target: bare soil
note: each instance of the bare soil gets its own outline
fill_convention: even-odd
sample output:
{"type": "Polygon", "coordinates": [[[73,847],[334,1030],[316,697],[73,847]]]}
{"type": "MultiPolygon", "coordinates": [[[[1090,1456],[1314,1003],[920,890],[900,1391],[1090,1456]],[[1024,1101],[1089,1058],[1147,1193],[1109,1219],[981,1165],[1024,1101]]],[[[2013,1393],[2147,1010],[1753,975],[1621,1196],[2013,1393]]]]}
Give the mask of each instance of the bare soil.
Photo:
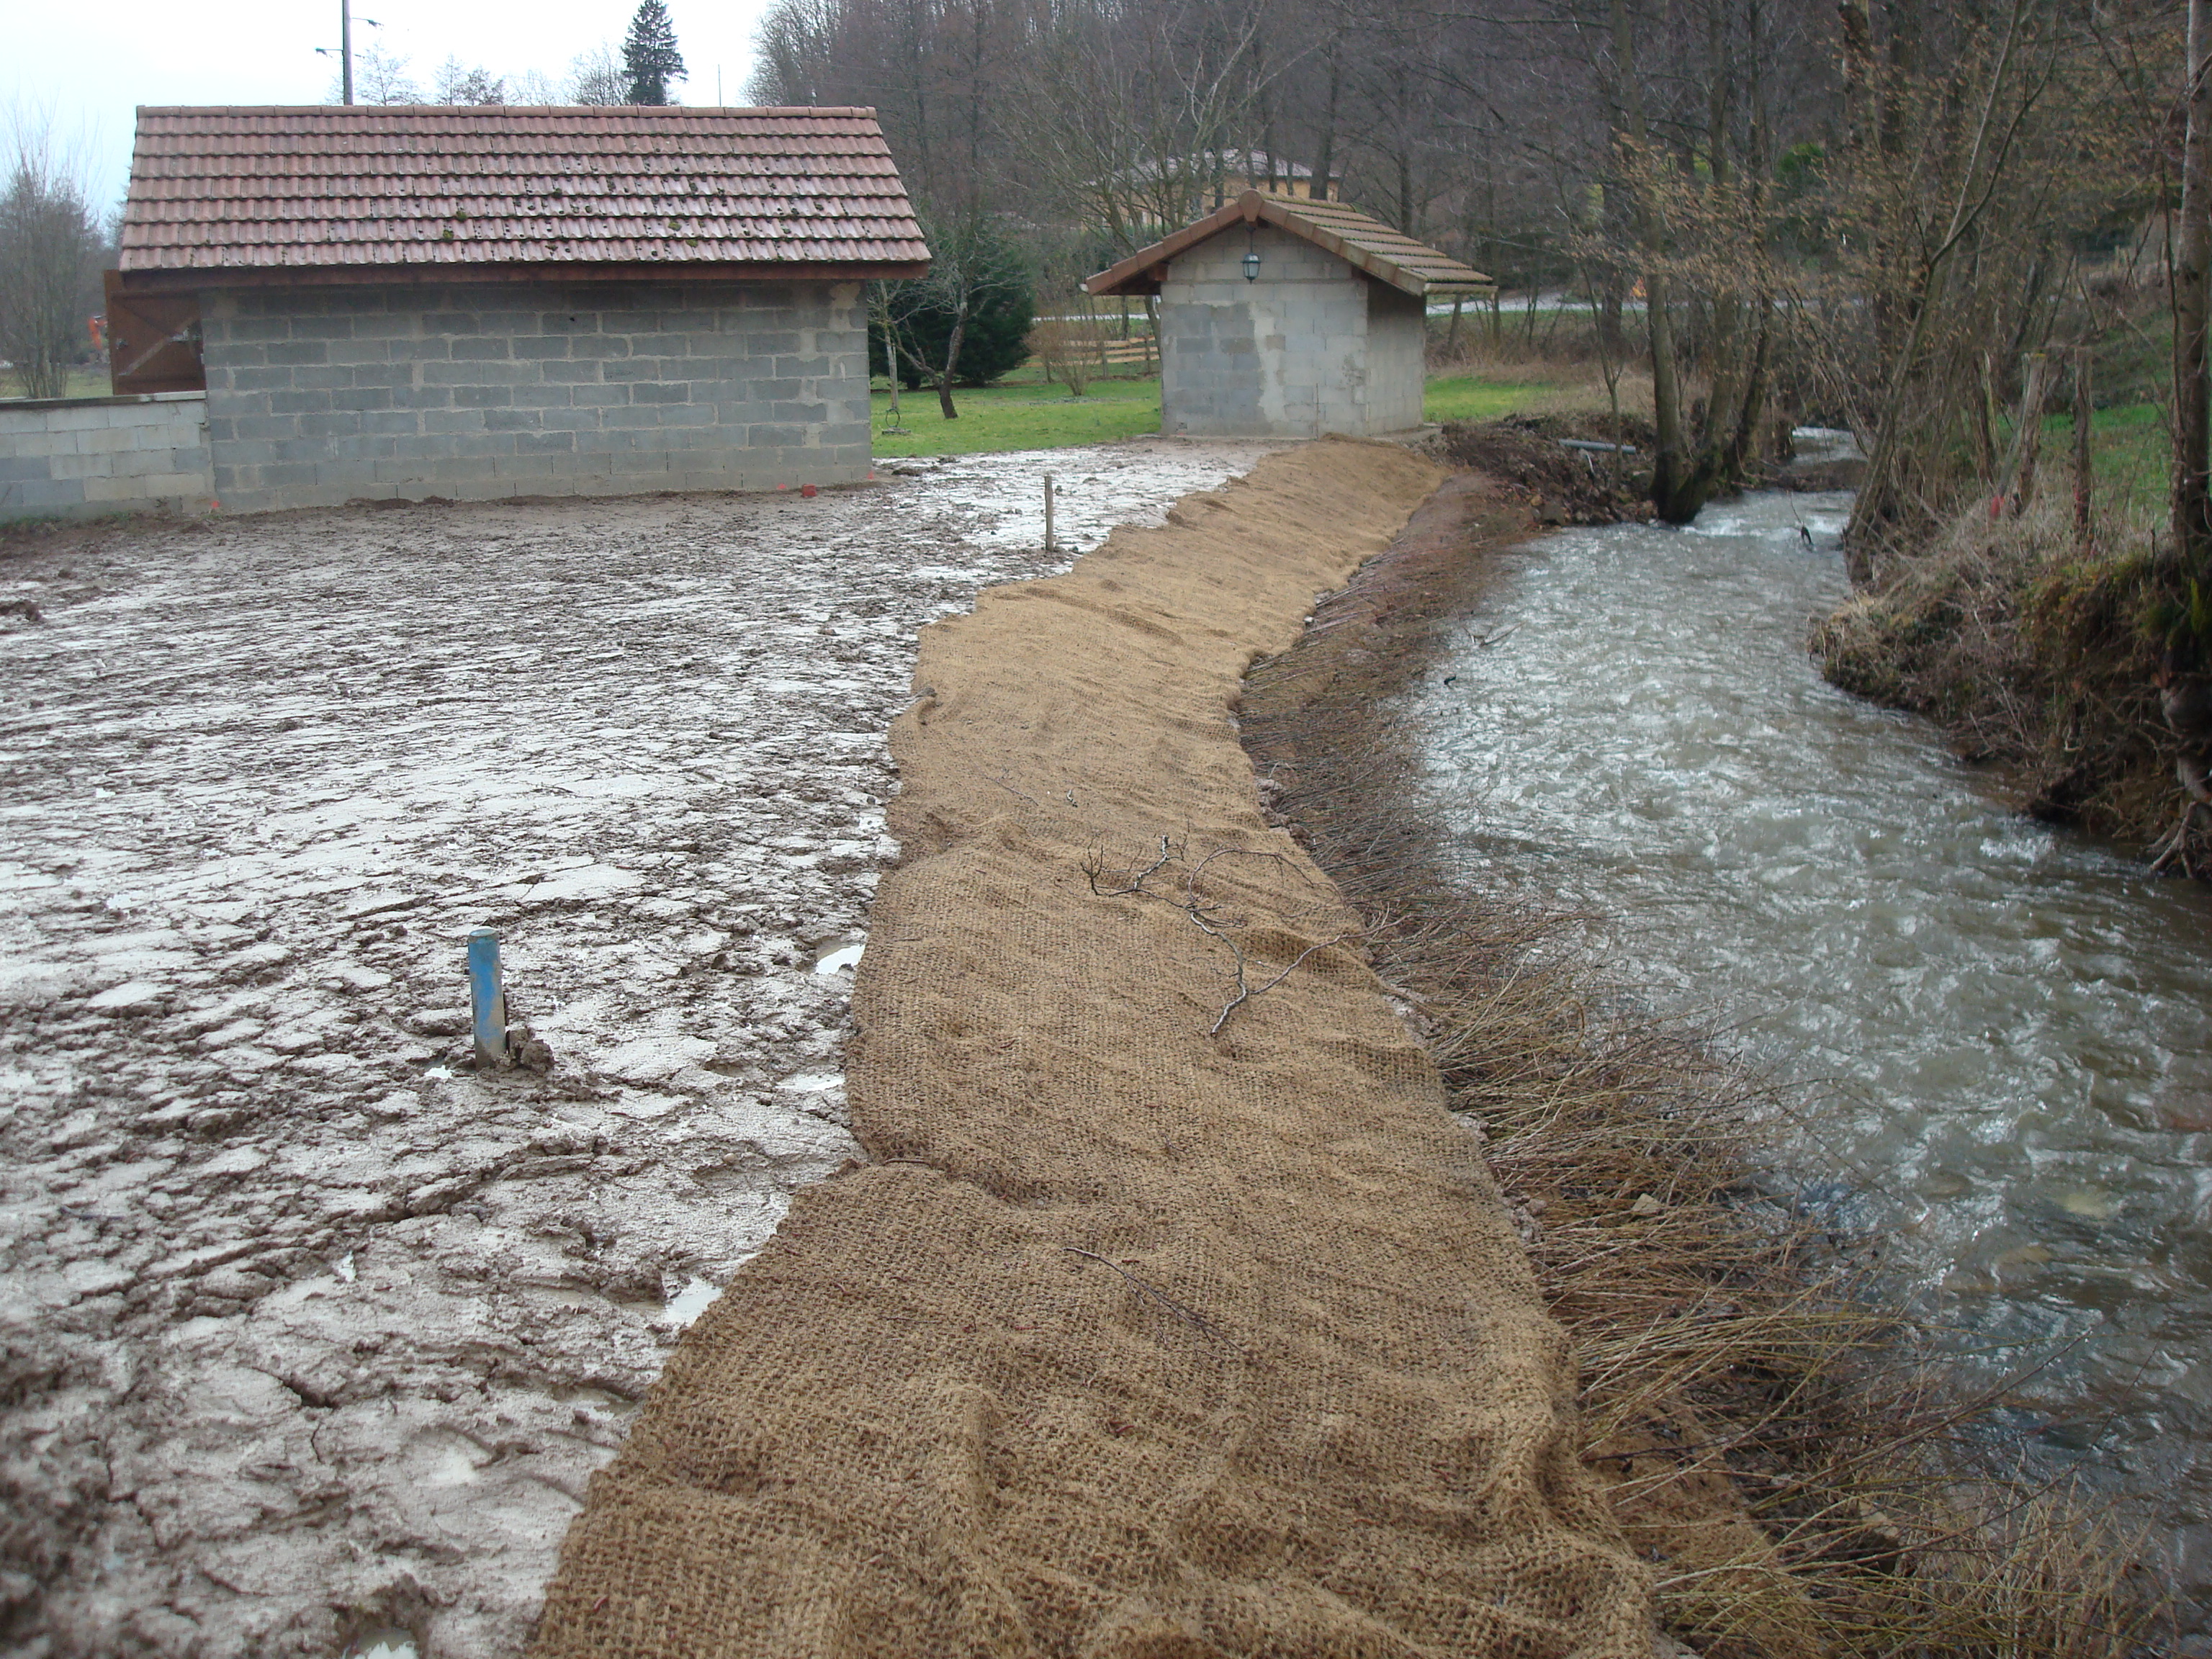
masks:
{"type": "Polygon", "coordinates": [[[1653,429],[1647,420],[1625,414],[1618,422],[1603,412],[1509,416],[1492,422],[1447,423],[1422,446],[1442,462],[1481,472],[1500,500],[1525,502],[1538,525],[1609,524],[1632,518],[1648,518],[1653,429]],[[1567,447],[1563,439],[1628,446],[1634,453],[1605,454],[1567,447]]]}
{"type": "Polygon", "coordinates": [[[777,1226],[793,1193],[854,1154],[841,1087],[849,975],[834,952],[863,938],[895,780],[884,732],[908,695],[917,628],[971,605],[979,586],[1057,571],[1116,523],[1151,521],[1279,445],[1138,442],[1080,452],[966,457],[816,498],[703,496],[300,514],[209,524],[83,527],[0,543],[0,1644],[21,1654],[331,1655],[363,1630],[422,1632],[439,1659],[519,1651],[586,1477],[611,1455],[680,1330],[777,1226]],[[535,1068],[478,1075],[468,1064],[461,940],[477,925],[501,930],[514,1011],[545,1047],[535,1068]],[[1041,553],[1040,473],[1059,478],[1061,552],[1041,553]]]}

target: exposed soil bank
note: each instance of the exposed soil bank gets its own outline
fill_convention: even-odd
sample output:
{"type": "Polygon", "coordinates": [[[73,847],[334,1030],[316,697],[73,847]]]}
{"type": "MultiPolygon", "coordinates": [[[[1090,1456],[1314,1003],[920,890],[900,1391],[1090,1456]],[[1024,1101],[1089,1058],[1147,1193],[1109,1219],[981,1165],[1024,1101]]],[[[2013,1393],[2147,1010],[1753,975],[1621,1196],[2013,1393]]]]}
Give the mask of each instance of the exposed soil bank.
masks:
{"type": "Polygon", "coordinates": [[[1567,415],[1510,416],[1491,422],[1449,422],[1422,443],[1422,449],[1449,465],[1479,471],[1487,481],[1487,490],[1501,503],[1521,502],[1536,525],[1601,524],[1650,516],[1649,457],[1653,436],[1648,422],[1629,416],[1617,422],[1606,415],[1583,412],[1567,415]],[[1605,453],[1561,441],[1628,446],[1635,453],[1605,453]]]}
{"type": "Polygon", "coordinates": [[[902,786],[889,816],[907,858],[884,882],[857,987],[848,1087],[868,1166],[799,1194],[775,1238],[686,1336],[617,1459],[595,1477],[548,1595],[538,1655],[1166,1655],[1510,1653],[1649,1659],[1650,1587],[1579,1465],[1559,1330],[1548,1320],[1475,1136],[1449,1114],[1438,1072],[1364,959],[1358,923],[1311,862],[1263,817],[1231,712],[1254,653],[1291,645],[1310,606],[1388,542],[1438,479],[1429,465],[1386,447],[1324,442],[1267,461],[1237,486],[1181,502],[1164,530],[1120,532],[1062,578],[1000,588],[923,640],[917,708],[893,730],[902,786]]]}
{"type": "Polygon", "coordinates": [[[333,1656],[358,1623],[413,1626],[437,1659],[518,1652],[587,1474],[608,1457],[682,1327],[775,1229],[792,1191],[854,1156],[840,1076],[850,972],[817,972],[817,957],[866,927],[893,777],[884,729],[908,696],[918,628],[971,604],[979,586],[1066,568],[1041,545],[1041,470],[1059,477],[1062,546],[1082,546],[1250,465],[1269,445],[1152,443],[958,460],[868,491],[299,514],[189,526],[127,522],[7,539],[1,574],[0,748],[0,1650],[37,1655],[333,1656]],[[464,1065],[462,936],[477,922],[501,929],[519,1010],[550,1046],[550,1069],[480,1077],[464,1065]]]}
{"type": "MultiPolygon", "coordinates": [[[[2015,787],[2025,811],[2114,840],[2145,846],[2174,825],[2184,798],[2175,781],[2178,743],[2160,718],[2153,678],[2162,644],[2151,619],[2179,601],[2179,572],[2144,539],[2100,544],[2084,554],[2074,546],[2069,507],[2051,494],[2022,519],[1990,520],[1979,507],[1964,515],[1928,548],[1883,558],[1869,586],[1813,629],[1811,647],[1832,684],[1881,703],[1927,715],[1942,728],[1963,758],[1997,768],[2015,787]]],[[[2202,869],[2212,874],[2212,836],[2200,830],[2194,853],[2202,869]]]]}

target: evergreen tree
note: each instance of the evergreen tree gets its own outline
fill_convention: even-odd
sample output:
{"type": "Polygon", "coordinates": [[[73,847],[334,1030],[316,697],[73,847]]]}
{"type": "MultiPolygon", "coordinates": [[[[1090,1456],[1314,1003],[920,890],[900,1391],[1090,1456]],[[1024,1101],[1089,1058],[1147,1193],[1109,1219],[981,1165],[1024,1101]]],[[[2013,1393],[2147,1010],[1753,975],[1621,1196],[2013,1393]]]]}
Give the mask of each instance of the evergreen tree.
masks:
{"type": "Polygon", "coordinates": [[[668,82],[686,78],[686,71],[664,0],[641,0],[623,42],[623,59],[629,82],[627,102],[635,105],[664,106],[669,104],[668,82]]]}

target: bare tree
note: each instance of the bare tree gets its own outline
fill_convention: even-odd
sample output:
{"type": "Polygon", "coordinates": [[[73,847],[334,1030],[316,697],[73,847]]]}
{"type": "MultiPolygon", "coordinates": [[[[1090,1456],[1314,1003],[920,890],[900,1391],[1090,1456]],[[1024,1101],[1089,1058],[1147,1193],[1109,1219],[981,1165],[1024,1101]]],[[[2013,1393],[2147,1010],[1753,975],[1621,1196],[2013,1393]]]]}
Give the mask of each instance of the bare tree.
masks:
{"type": "Polygon", "coordinates": [[[626,103],[629,82],[619,54],[611,43],[604,42],[573,58],[563,89],[568,101],[580,106],[609,106],[626,103]]]}
{"type": "Polygon", "coordinates": [[[1147,27],[1132,30],[1110,6],[1074,4],[1060,9],[1050,26],[1055,32],[1028,60],[1016,88],[1019,125],[1047,199],[1103,234],[1112,252],[1126,255],[1213,206],[1231,156],[1239,173],[1251,167],[1249,146],[1233,142],[1251,134],[1261,118],[1252,53],[1264,14],[1256,9],[1215,27],[1181,7],[1150,15],[1147,27]]]}
{"type": "Polygon", "coordinates": [[[2002,464],[1988,412],[2031,354],[2048,344],[2063,301],[2078,287],[2075,233],[2109,212],[2142,182],[2142,150],[2111,112],[2115,99],[2110,71],[2070,11],[2035,0],[2011,0],[1955,14],[1922,0],[1887,0],[1867,17],[1847,8],[1844,41],[1850,139],[1832,171],[1825,205],[1838,253],[1822,303],[1805,313],[1809,341],[1830,381],[1849,402],[1870,457],[1846,538],[1856,574],[1867,576],[1878,545],[1915,540],[1946,515],[1969,470],[1985,489],[2002,464]]]}
{"type": "MultiPolygon", "coordinates": [[[[403,105],[423,102],[422,93],[413,79],[410,69],[410,59],[374,43],[353,53],[354,102],[360,105],[403,105]]],[[[336,105],[344,101],[342,77],[335,77],[326,90],[324,102],[336,105]]]]}
{"type": "Polygon", "coordinates": [[[506,81],[481,65],[465,66],[458,58],[449,55],[434,72],[430,102],[442,105],[477,106],[501,106],[507,102],[506,81]]]}
{"type": "Polygon", "coordinates": [[[0,354],[9,359],[26,397],[58,398],[65,395],[70,367],[88,346],[88,319],[94,307],[101,237],[88,202],[82,158],[57,140],[50,114],[18,108],[8,119],[5,189],[0,192],[0,354]]]}
{"type": "MultiPolygon", "coordinates": [[[[1006,304],[1027,304],[1030,280],[1013,251],[981,214],[946,217],[924,212],[921,221],[933,259],[930,273],[925,277],[883,284],[884,294],[877,307],[895,380],[902,358],[919,379],[935,386],[945,420],[959,418],[952,396],[953,380],[962,373],[962,354],[970,326],[986,309],[1006,304]]],[[[1027,335],[1031,319],[1024,310],[1021,333],[1027,335]]]]}

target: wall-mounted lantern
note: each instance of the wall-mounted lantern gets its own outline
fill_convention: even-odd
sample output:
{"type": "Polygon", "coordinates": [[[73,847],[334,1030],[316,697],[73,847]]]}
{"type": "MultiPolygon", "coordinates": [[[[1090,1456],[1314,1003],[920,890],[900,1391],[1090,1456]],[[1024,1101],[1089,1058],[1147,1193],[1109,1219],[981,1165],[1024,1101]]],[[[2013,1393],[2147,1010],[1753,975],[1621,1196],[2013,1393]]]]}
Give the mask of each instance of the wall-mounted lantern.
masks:
{"type": "Polygon", "coordinates": [[[1243,274],[1247,282],[1256,282],[1261,268],[1261,258],[1255,250],[1249,250],[1241,261],[1243,274]]]}

